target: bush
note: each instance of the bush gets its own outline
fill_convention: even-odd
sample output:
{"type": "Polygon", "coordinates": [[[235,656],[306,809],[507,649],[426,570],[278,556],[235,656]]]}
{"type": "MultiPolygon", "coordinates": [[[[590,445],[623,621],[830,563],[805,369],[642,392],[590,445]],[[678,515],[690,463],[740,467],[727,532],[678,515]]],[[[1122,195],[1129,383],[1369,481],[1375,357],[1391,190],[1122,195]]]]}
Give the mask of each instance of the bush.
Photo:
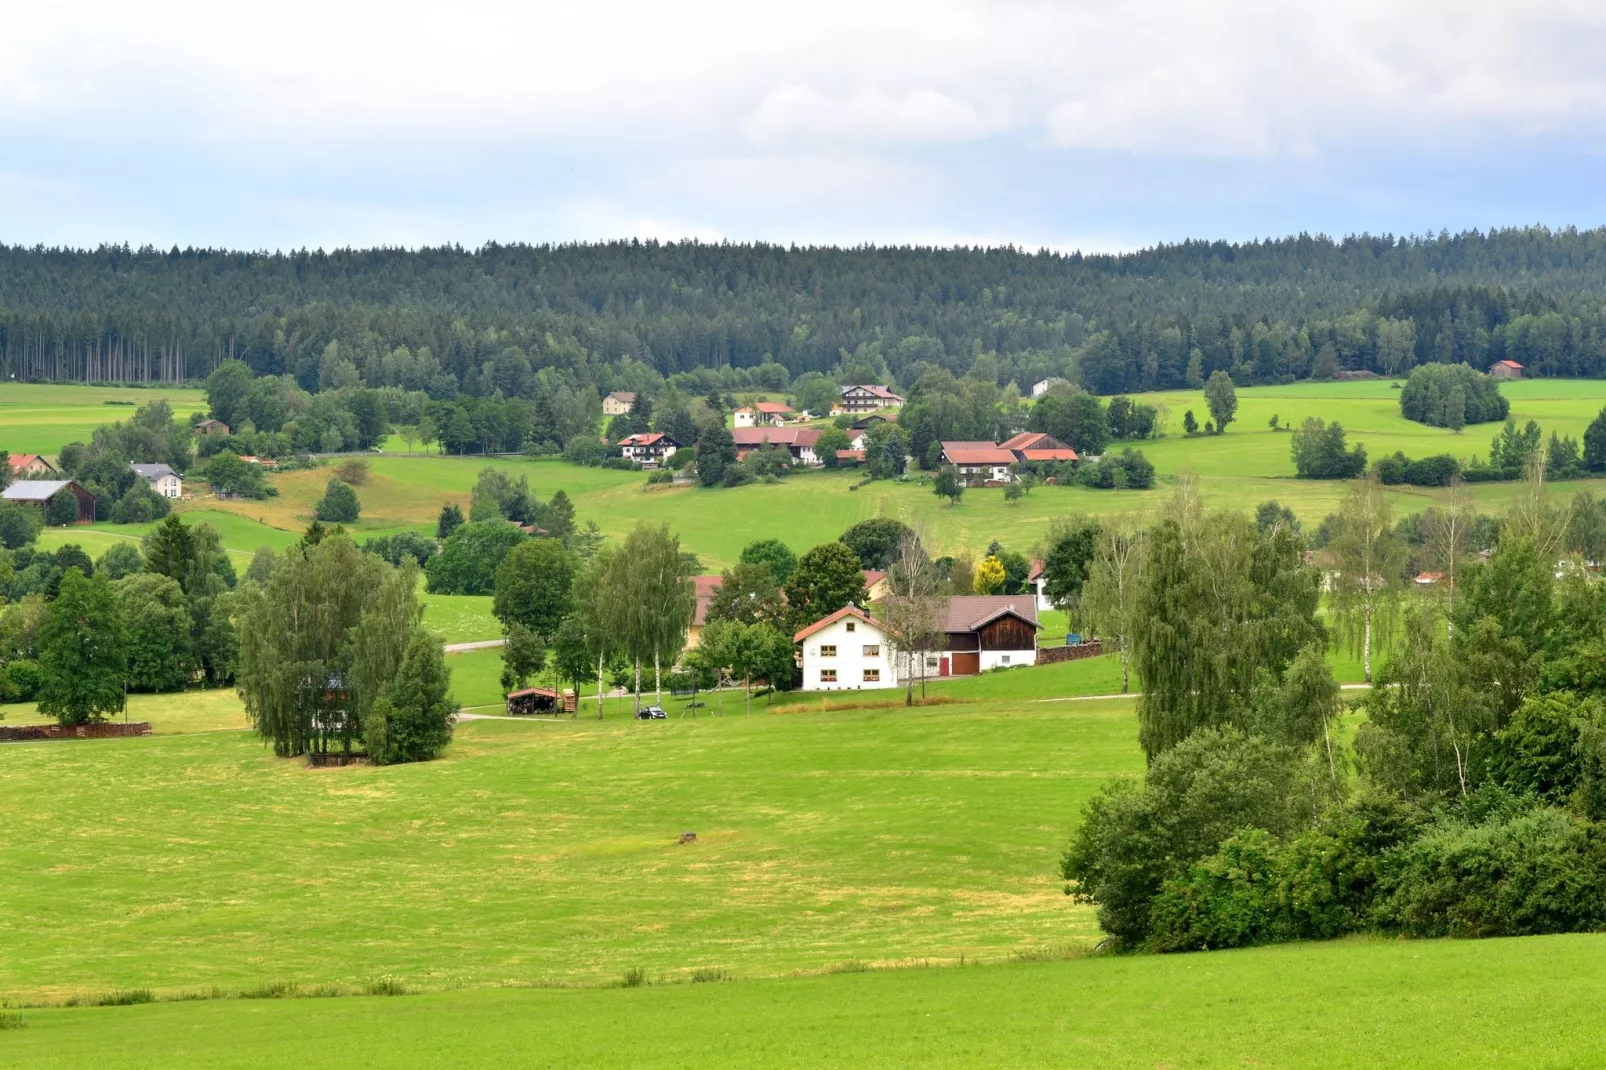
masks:
{"type": "Polygon", "coordinates": [[[1148,489],[1153,486],[1154,468],[1139,449],[1125,448],[1118,454],[1108,454],[1097,461],[1082,462],[1076,469],[1075,478],[1077,483],[1084,486],[1105,489],[1148,489]]]}
{"type": "Polygon", "coordinates": [[[30,703],[37,700],[43,681],[42,673],[37,662],[29,659],[20,659],[4,664],[4,678],[0,680],[0,694],[6,702],[30,703]]]}
{"type": "Polygon", "coordinates": [[[373,553],[394,566],[400,566],[404,558],[412,558],[421,567],[426,566],[438,549],[434,540],[425,535],[415,532],[402,532],[395,535],[370,538],[360,547],[364,552],[373,553]]]}
{"type": "Polygon", "coordinates": [[[33,542],[43,527],[43,515],[38,509],[12,501],[0,501],[0,547],[11,550],[19,549],[33,542]]]}
{"type": "Polygon", "coordinates": [[[118,501],[112,512],[111,519],[117,523],[144,523],[163,518],[171,512],[171,503],[167,498],[157,493],[146,480],[140,478],[134,480],[118,501]]]}
{"type": "Polygon", "coordinates": [[[594,435],[578,434],[569,439],[563,450],[563,458],[570,463],[587,466],[598,466],[611,455],[615,455],[614,449],[594,435]]]}
{"type": "Polygon", "coordinates": [[[1404,453],[1398,451],[1391,456],[1381,458],[1373,465],[1380,481],[1384,485],[1447,486],[1461,473],[1461,464],[1454,456],[1447,454],[1434,455],[1416,460],[1408,459],[1404,453]]]}
{"type": "Polygon", "coordinates": [[[79,518],[79,503],[77,498],[69,488],[64,487],[47,501],[45,512],[45,522],[52,526],[67,526],[76,523],[79,518]]]}
{"type": "Polygon", "coordinates": [[[1090,802],[1061,865],[1064,878],[1077,883],[1077,896],[1097,903],[1099,923],[1107,933],[1128,945],[1139,945],[1149,936],[1151,903],[1167,881],[1186,874],[1193,863],[1215,853],[1223,842],[1246,827],[1256,827],[1280,836],[1306,824],[1311,791],[1302,785],[1305,769],[1297,751],[1229,728],[1199,730],[1155,759],[1140,790],[1125,781],[1115,781],[1090,802]]]}
{"type": "Polygon", "coordinates": [[[427,589],[431,593],[488,595],[494,592],[496,571],[506,554],[525,539],[524,533],[516,526],[506,521],[496,520],[467,523],[455,529],[426,567],[427,589]]]}
{"type": "Polygon", "coordinates": [[[331,523],[351,523],[359,520],[360,504],[356,494],[352,487],[338,478],[333,478],[327,483],[325,496],[316,504],[315,517],[320,521],[331,523]]]}
{"type": "Polygon", "coordinates": [[[1458,430],[1463,425],[1506,420],[1510,402],[1500,393],[1498,381],[1463,364],[1423,364],[1413,369],[1399,397],[1402,416],[1409,420],[1433,426],[1458,430]]]}
{"type": "Polygon", "coordinates": [[[368,460],[361,458],[355,458],[342,462],[336,470],[336,478],[354,487],[366,485],[370,474],[368,460]]]}
{"type": "Polygon", "coordinates": [[[1508,820],[1468,826],[1448,819],[1415,841],[1386,855],[1379,921],[1385,926],[1413,936],[1493,937],[1594,930],[1606,925],[1606,839],[1600,828],[1557,809],[1542,806],[1508,820]]]}

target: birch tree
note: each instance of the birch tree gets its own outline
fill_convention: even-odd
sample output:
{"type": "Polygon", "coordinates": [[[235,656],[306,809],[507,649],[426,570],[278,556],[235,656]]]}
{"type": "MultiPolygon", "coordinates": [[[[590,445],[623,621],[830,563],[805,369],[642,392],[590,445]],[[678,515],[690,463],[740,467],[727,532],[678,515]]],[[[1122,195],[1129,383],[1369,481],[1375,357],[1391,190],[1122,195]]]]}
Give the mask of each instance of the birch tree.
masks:
{"type": "Polygon", "coordinates": [[[919,531],[906,531],[899,540],[888,576],[890,595],[877,605],[878,617],[887,628],[894,647],[905,663],[906,706],[912,706],[917,665],[924,699],[925,668],[927,653],[939,647],[949,599],[943,593],[944,583],[936,566],[925,550],[919,531]]]}
{"type": "Polygon", "coordinates": [[[1147,562],[1146,532],[1140,517],[1126,516],[1107,519],[1100,530],[1095,546],[1089,577],[1083,595],[1083,601],[1090,625],[1096,635],[1107,635],[1115,640],[1122,667],[1122,694],[1130,689],[1130,659],[1132,632],[1138,611],[1139,597],[1147,562]]]}
{"type": "Polygon", "coordinates": [[[1340,512],[1340,524],[1332,544],[1336,575],[1332,591],[1332,604],[1350,641],[1351,649],[1359,648],[1362,657],[1365,683],[1372,683],[1372,653],[1376,631],[1390,633],[1401,587],[1401,575],[1405,561],[1404,548],[1392,532],[1391,511],[1375,472],[1352,482],[1340,512]]]}
{"type": "Polygon", "coordinates": [[[1443,589],[1450,632],[1454,629],[1455,604],[1462,562],[1469,555],[1470,535],[1476,517],[1471,503],[1460,480],[1456,478],[1450,483],[1448,499],[1443,508],[1431,510],[1427,516],[1429,557],[1436,571],[1443,573],[1443,589]]]}

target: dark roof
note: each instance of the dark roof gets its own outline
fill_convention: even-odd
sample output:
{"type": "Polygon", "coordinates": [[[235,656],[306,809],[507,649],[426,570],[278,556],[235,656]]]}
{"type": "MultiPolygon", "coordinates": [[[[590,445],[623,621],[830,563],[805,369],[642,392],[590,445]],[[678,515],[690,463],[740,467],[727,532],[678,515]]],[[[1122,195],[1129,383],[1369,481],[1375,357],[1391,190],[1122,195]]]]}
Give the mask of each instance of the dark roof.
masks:
{"type": "Polygon", "coordinates": [[[164,463],[131,463],[130,467],[136,474],[148,480],[158,479],[170,475],[176,476],[177,474],[170,466],[164,463]]]}
{"type": "Polygon", "coordinates": [[[1003,615],[1012,614],[1021,618],[1034,627],[1038,626],[1035,599],[1030,593],[1021,595],[973,596],[955,596],[949,601],[943,630],[949,632],[967,632],[974,631],[1003,615]]]}

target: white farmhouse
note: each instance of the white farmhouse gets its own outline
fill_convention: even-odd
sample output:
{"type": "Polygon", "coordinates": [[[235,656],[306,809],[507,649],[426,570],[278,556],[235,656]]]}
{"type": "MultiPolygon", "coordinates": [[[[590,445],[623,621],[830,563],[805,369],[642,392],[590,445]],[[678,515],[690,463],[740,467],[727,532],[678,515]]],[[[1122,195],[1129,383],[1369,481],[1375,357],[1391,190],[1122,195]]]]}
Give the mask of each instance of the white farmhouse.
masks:
{"type": "Polygon", "coordinates": [[[815,691],[889,688],[899,686],[897,668],[885,628],[857,606],[849,605],[797,632],[793,641],[801,645],[802,689],[815,691]]]}
{"type": "Polygon", "coordinates": [[[129,466],[137,475],[145,480],[157,494],[167,498],[174,499],[182,497],[182,481],[169,465],[162,463],[148,464],[134,463],[129,466]]]}

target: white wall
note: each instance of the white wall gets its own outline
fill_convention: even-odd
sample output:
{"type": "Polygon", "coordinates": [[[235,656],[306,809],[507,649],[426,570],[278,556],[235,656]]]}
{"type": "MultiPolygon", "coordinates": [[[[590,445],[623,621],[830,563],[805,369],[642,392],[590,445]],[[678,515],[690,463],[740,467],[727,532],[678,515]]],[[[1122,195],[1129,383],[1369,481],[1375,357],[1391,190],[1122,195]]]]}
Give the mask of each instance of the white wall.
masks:
{"type": "Polygon", "coordinates": [[[877,626],[854,617],[846,617],[806,637],[803,642],[803,691],[875,689],[899,686],[894,656],[883,631],[877,626]],[[866,682],[862,677],[865,669],[879,669],[880,681],[866,682]],[[878,656],[866,656],[862,650],[867,644],[879,647],[878,656]],[[835,682],[822,680],[821,671],[835,669],[835,682]],[[835,657],[821,656],[821,647],[836,647],[835,657]]]}

